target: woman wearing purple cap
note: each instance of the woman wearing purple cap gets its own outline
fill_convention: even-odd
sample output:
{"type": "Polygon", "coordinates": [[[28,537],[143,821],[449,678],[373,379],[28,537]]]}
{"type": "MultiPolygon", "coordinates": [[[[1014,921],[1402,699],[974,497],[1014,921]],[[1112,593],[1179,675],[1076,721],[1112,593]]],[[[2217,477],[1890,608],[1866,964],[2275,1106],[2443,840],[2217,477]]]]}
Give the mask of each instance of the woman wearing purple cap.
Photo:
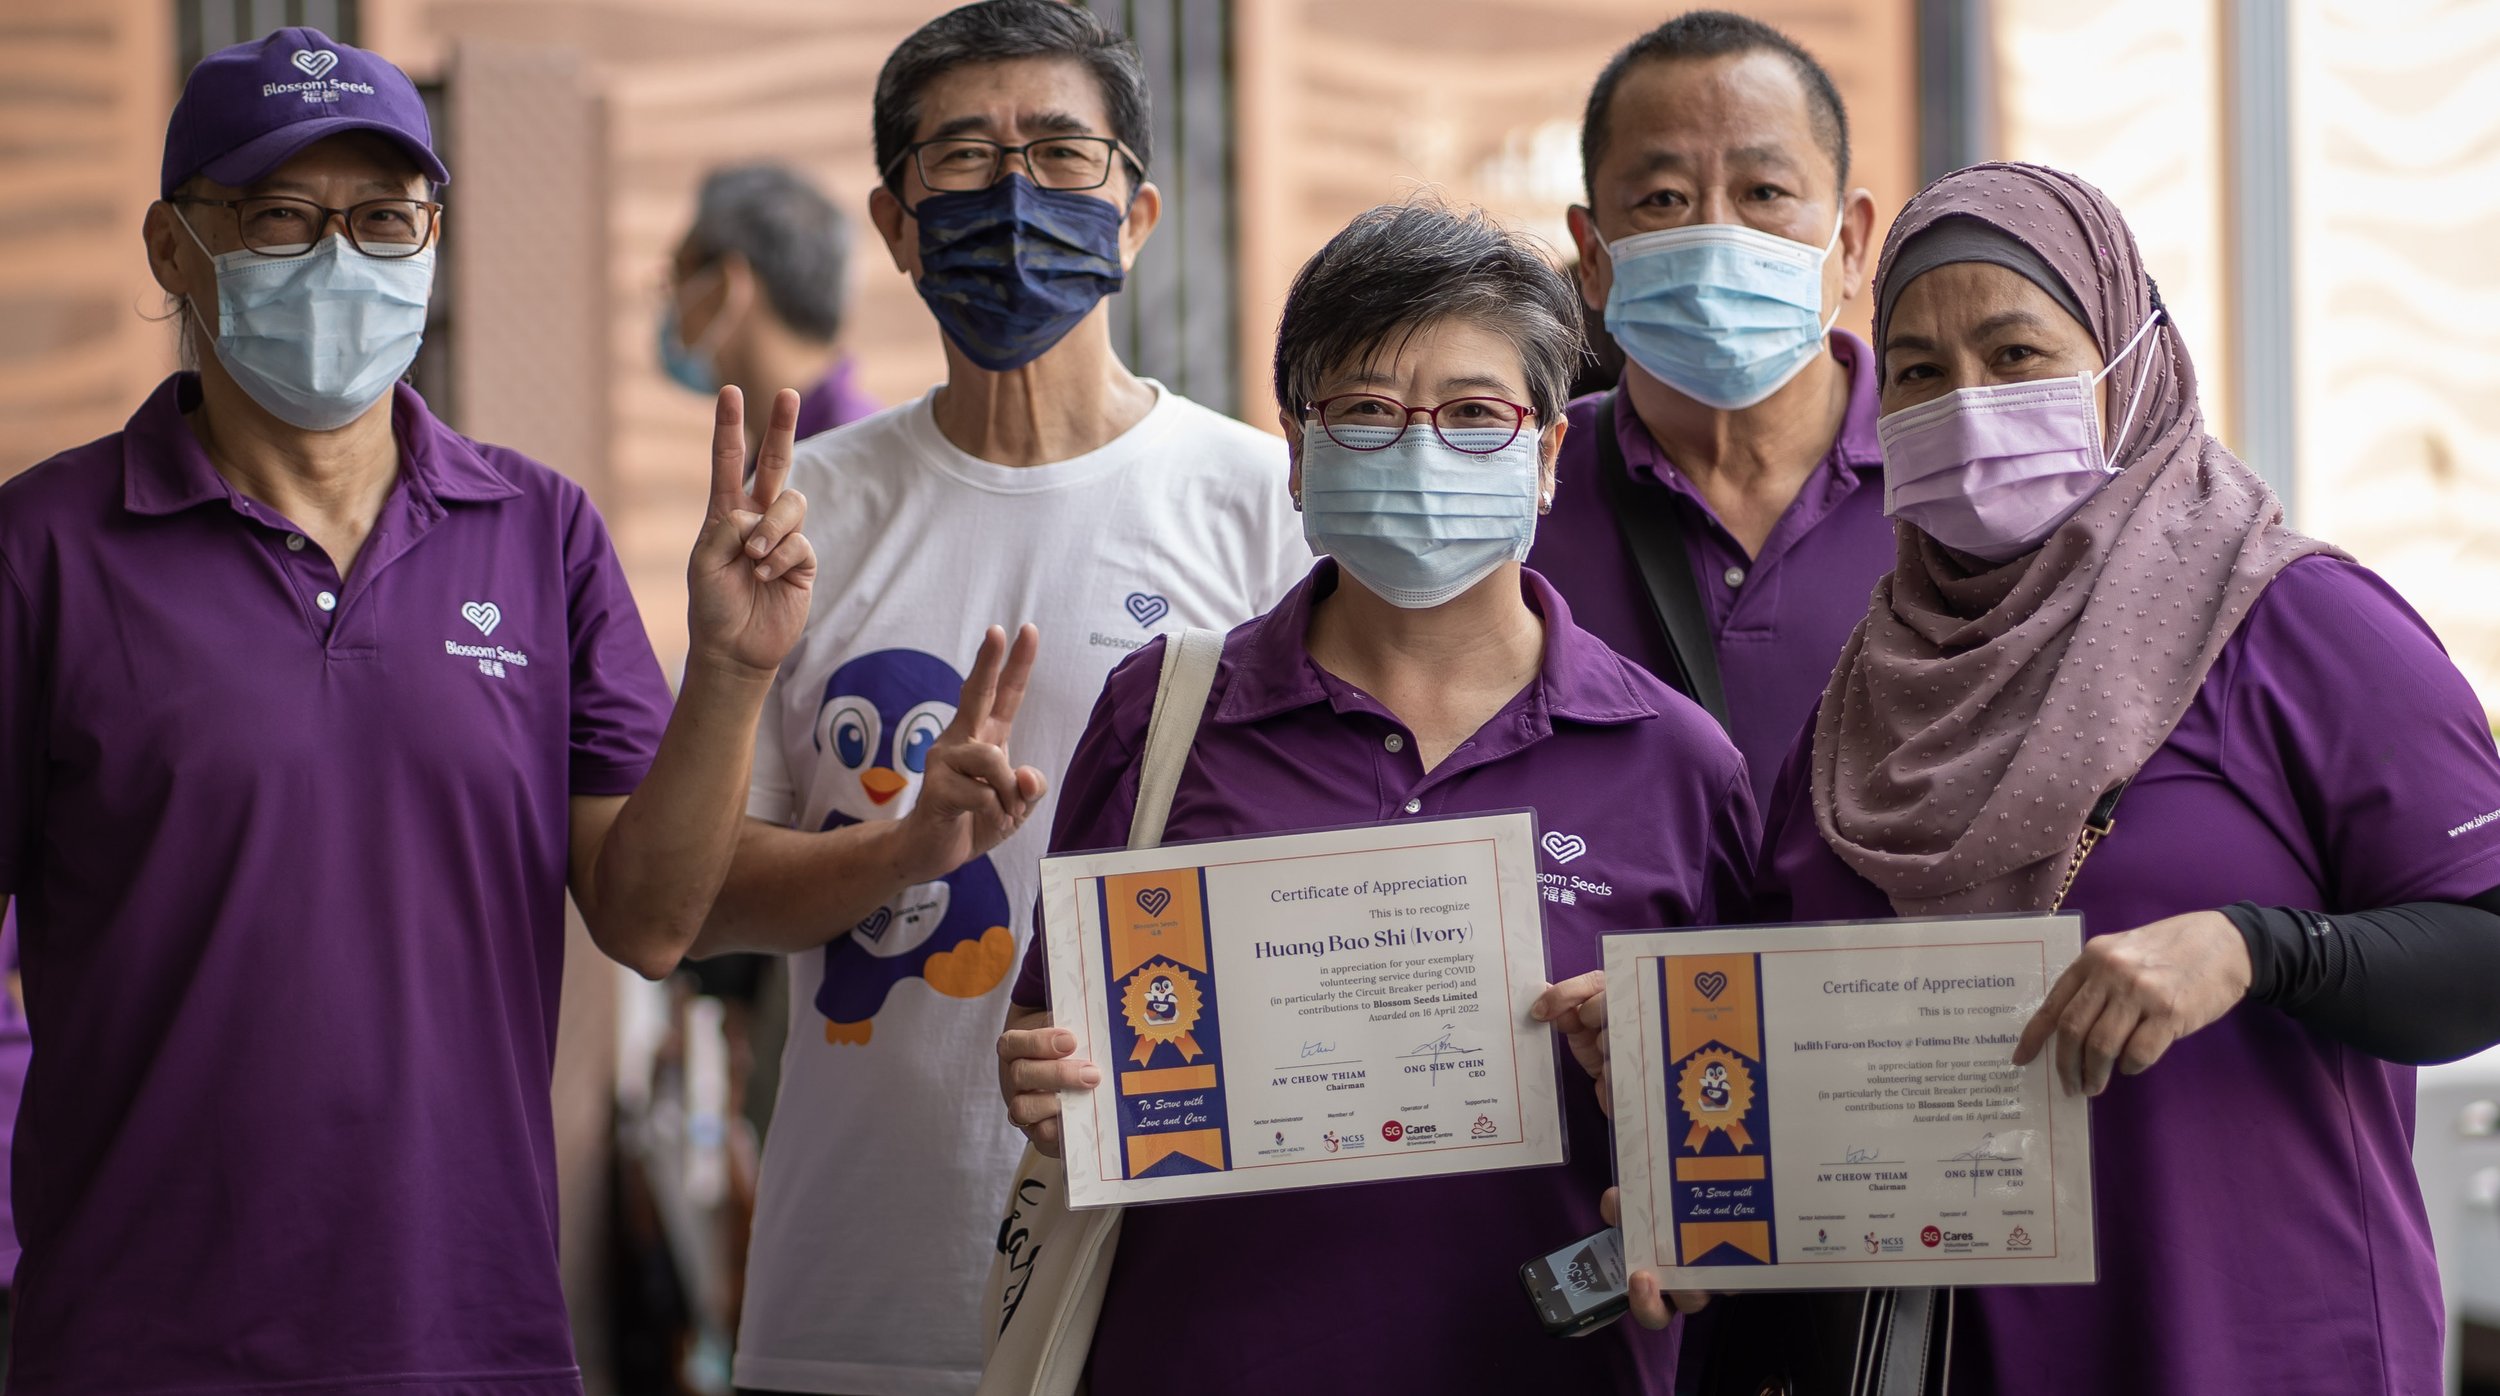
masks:
{"type": "Polygon", "coordinates": [[[22,1242],[10,1391],[564,1396],[581,1390],[557,1275],[550,1083],[568,891],[601,950],[651,976],[673,969],[723,881],[737,834],[755,723],[776,666],[804,623],[815,566],[787,475],[797,395],[781,395],[753,485],[743,485],[742,404],[725,392],[715,426],[713,503],[689,565],[691,656],[675,711],[599,515],[574,483],[517,453],[456,435],[402,382],[422,335],[445,176],[413,85],[390,64],[307,29],[288,29],[201,62],[174,113],[144,246],[198,370],[170,376],[117,434],[57,456],[0,487],[0,902],[15,902],[34,1056],[19,1117],[13,1185],[22,1242]]]}
{"type": "Polygon", "coordinates": [[[2033,165],[1979,165],[1931,184],[1895,222],[1877,281],[1887,496],[1900,547],[1765,812],[1765,918],[1805,921],[2065,910],[2081,912],[2089,939],[2017,1042],[2017,1063],[2050,1051],[2064,1088],[2092,1096],[2100,1278],[2093,1286],[1960,1290],[1932,1306],[1954,1393],[2415,1393],[2440,1389],[2442,1301],[2412,1159],[2413,1064],[2459,1057],[2500,1039],[2500,760],[2476,697],[2419,618],[2382,581],[2329,545],[2290,532],[2263,481],[2205,432],[2192,365],[2116,208],[2080,179],[2033,165]]]}

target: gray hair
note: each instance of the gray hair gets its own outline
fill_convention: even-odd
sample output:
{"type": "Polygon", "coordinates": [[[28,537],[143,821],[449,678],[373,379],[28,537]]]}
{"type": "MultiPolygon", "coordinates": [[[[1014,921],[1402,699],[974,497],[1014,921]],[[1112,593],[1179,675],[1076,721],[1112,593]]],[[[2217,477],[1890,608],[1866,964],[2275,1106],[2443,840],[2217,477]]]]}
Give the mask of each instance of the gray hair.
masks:
{"type": "Polygon", "coordinates": [[[734,252],[751,265],[769,307],[791,331],[814,340],[831,341],[838,333],[844,313],[850,224],[818,187],[798,172],[781,164],[763,163],[718,169],[704,179],[689,243],[706,265],[734,252]]]}
{"type": "Polygon", "coordinates": [[[1077,61],[1091,73],[1101,88],[1112,133],[1133,156],[1131,179],[1142,182],[1151,153],[1151,103],[1139,53],[1133,44],[1081,5],[1057,0],[982,0],[939,15],[909,36],[888,57],[877,78],[872,105],[872,135],[877,168],[888,189],[899,189],[897,165],[919,128],[919,97],[938,76],[955,67],[1025,58],[1056,58],[1077,61]]]}
{"type": "Polygon", "coordinates": [[[1436,202],[1423,200],[1377,207],[1358,216],[1299,271],[1290,289],[1278,328],[1274,375],[1278,403],[1292,415],[1316,398],[1321,379],[1332,371],[1363,360],[1422,328],[1455,316],[1505,335],[1517,347],[1540,428],[1560,420],[1576,364],[1585,356],[1577,294],[1535,242],[1499,228],[1481,209],[1458,213],[1436,202]]]}

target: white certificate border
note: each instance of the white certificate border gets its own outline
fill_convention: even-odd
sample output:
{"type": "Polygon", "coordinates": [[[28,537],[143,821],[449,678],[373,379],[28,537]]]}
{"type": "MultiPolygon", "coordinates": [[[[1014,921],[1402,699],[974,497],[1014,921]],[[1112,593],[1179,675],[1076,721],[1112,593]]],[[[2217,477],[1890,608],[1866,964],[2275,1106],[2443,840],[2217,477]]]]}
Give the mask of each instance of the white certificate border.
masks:
{"type": "Polygon", "coordinates": [[[1526,1013],[1551,976],[1536,879],[1534,810],[1520,810],[1166,844],[1156,848],[1053,856],[1042,860],[1042,891],[1053,1022],[1077,1035],[1076,1057],[1094,1060],[1096,1045],[1109,1041],[1108,996],[1093,987],[1109,980],[1097,921],[1082,889],[1120,874],[1223,867],[1244,863],[1484,843],[1493,844],[1501,967],[1509,1010],[1520,1138],[1506,1143],[1459,1141],[1429,1149],[1312,1158],[1153,1178],[1127,1179],[1105,1164],[1104,1141],[1118,1139],[1116,1073],[1105,1067],[1102,1087],[1062,1092],[1062,1159],[1067,1165],[1069,1207],[1078,1209],[1296,1190],[1418,1177],[1452,1176],[1568,1163],[1568,1133],[1561,1106],[1561,1062],[1551,1027],[1526,1013]],[[1324,1175],[1284,1182],[1275,1170],[1303,1162],[1329,1165],[1324,1175]],[[1236,856],[1208,858],[1213,849],[1236,856]]]}
{"type": "MultiPolygon", "coordinates": [[[[1664,958],[1719,954],[1755,955],[1804,951],[1893,951],[2018,943],[2040,945],[2043,957],[2043,993],[2081,950],[2082,917],[2072,912],[2021,916],[1989,915],[1613,933],[1602,940],[1610,1003],[1619,985],[1634,985],[1634,1012],[1608,1014],[1609,1062],[1636,1054],[1640,1070],[1610,1072],[1619,1199],[1627,1270],[1651,1270],[1665,1289],[1735,1292],[1868,1288],[2094,1283],[2098,1276],[2089,1103],[2049,1081],[2050,1210],[2060,1242],[2058,1254],[1904,1257],[1892,1260],[1793,1260],[1741,1266],[1682,1266],[1661,1262],[1674,1254],[1672,1237],[1661,1237],[1661,1217],[1671,1223],[1671,1170],[1655,1166],[1656,1116],[1651,1108],[1665,1097],[1650,1087],[1649,1063],[1663,1059],[1663,1014],[1652,964],[1664,958]],[[2054,1163],[2063,1140],[2083,1163],[2069,1175],[2067,1191],[2058,1190],[2054,1163]],[[2080,1239],[2070,1251],[2062,1243],[2068,1233],[2080,1239]]],[[[2030,1070],[2049,1073],[2052,1054],[2044,1052],[2030,1070]]]]}

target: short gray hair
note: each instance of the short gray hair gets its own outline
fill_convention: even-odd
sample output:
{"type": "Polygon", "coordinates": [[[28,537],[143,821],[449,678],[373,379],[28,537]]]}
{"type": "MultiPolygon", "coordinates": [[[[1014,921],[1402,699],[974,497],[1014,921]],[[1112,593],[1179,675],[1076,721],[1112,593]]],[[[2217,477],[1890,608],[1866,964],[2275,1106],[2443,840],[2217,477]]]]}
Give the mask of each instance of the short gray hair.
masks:
{"type": "Polygon", "coordinates": [[[768,305],[795,334],[827,342],[836,337],[844,314],[850,229],[848,221],[815,184],[793,169],[780,164],[760,163],[714,170],[703,182],[689,243],[705,265],[734,252],[751,265],[768,305]]]}
{"type": "Polygon", "coordinates": [[[1329,241],[1296,275],[1279,322],[1274,375],[1278,405],[1296,415],[1315,398],[1324,375],[1358,361],[1429,325],[1456,316],[1502,334],[1517,347],[1540,428],[1560,420],[1576,365],[1585,355],[1577,294],[1534,241],[1501,228],[1479,209],[1457,212],[1435,201],[1421,200],[1369,209],[1329,241]]]}

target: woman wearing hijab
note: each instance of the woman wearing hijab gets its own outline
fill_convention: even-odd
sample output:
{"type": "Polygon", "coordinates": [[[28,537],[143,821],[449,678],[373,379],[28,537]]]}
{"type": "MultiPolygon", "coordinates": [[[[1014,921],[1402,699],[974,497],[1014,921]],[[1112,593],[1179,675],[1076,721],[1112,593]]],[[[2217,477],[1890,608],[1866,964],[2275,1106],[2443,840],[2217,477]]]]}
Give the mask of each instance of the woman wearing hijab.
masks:
{"type": "Polygon", "coordinates": [[[2205,432],[2192,364],[2118,211],[2089,184],[2043,167],[1998,164],[1947,175],[1914,199],[1893,227],[1877,282],[1885,467],[1900,548],[1767,808],[1763,856],[1765,920],[2080,911],[2088,941],[2018,1041],[2018,1064],[2050,1051],[2063,1088],[2093,1096],[2100,1278],[2094,1286],[1967,1290],[1941,1304],[1954,1393],[2415,1392],[2440,1384],[2442,1300],[2410,1151],[2414,1064],[2460,1056],[2500,1038],[2500,761],[2475,696],[2424,624],[2384,582],[2329,545],[2290,532],[2263,481],[2205,432]]]}

